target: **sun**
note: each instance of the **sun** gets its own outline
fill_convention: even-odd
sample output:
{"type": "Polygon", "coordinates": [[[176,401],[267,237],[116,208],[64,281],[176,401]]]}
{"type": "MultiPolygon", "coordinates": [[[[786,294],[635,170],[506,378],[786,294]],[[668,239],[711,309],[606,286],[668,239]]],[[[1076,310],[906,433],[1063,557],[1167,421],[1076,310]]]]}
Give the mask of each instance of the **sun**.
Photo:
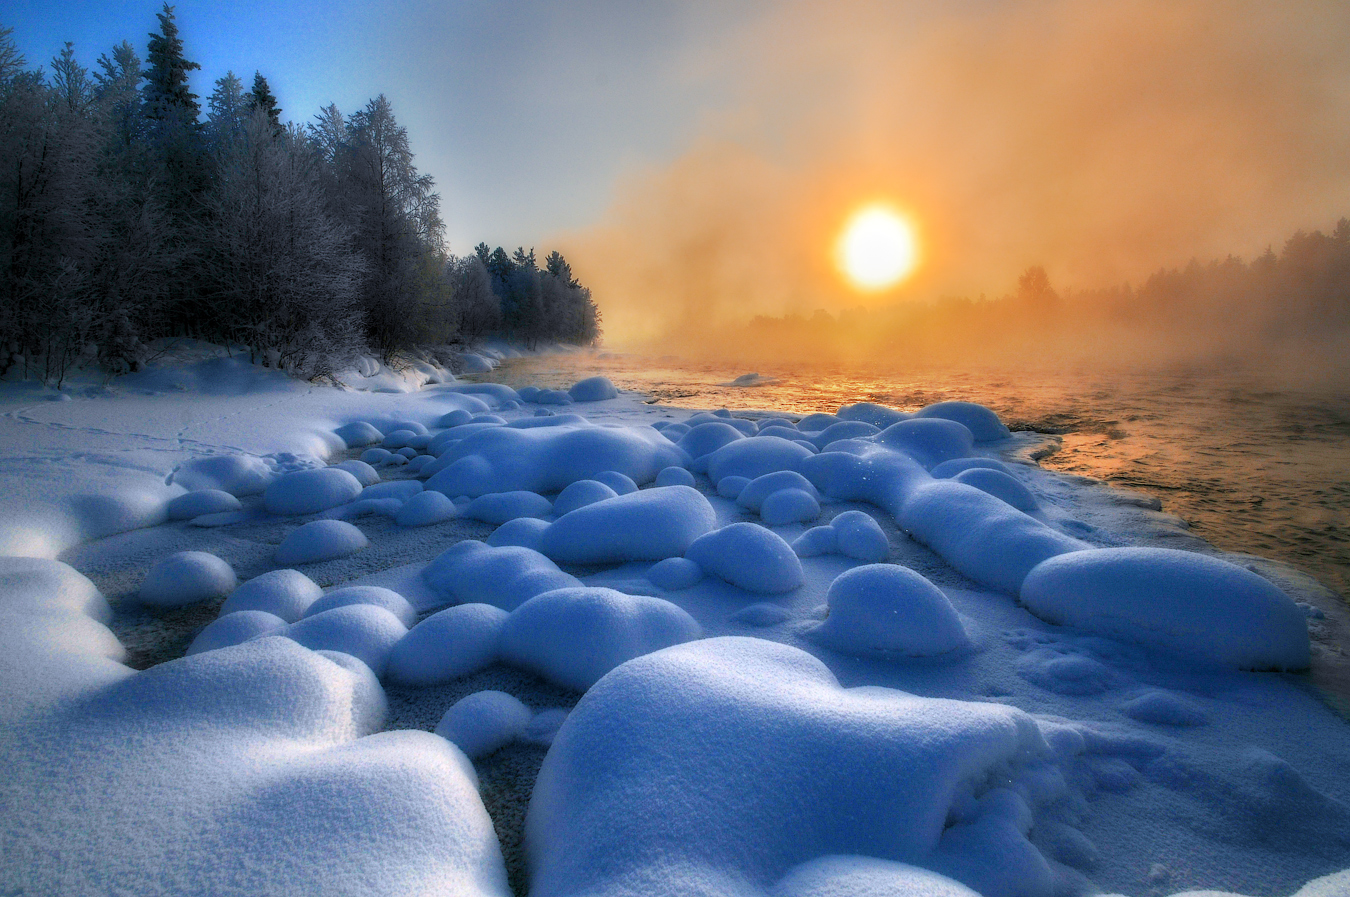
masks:
{"type": "Polygon", "coordinates": [[[850,218],[839,238],[836,247],[836,261],[841,271],[856,288],[865,291],[880,291],[895,285],[912,272],[917,262],[917,246],[913,228],[903,216],[887,205],[875,204],[861,209],[850,218]]]}

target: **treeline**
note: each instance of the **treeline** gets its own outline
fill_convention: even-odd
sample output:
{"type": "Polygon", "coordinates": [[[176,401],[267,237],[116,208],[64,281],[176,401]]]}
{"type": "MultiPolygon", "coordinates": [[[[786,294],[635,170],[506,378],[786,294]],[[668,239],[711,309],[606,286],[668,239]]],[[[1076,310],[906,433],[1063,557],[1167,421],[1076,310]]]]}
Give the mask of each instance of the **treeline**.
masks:
{"type": "Polygon", "coordinates": [[[407,136],[383,94],[348,116],[330,104],[305,126],[284,122],[268,81],[258,72],[248,88],[232,71],[217,79],[204,111],[187,78],[200,65],[187,59],[171,6],[165,5],[143,61],[128,41],[101,55],[92,71],[79,64],[69,42],[45,72],[27,69],[8,29],[0,29],[0,372],[60,381],[71,367],[96,364],[114,372],[138,369],[152,340],[183,335],[246,348],[258,360],[309,377],[324,376],[357,352],[371,352],[391,362],[403,351],[498,334],[533,344],[547,340],[588,343],[599,337],[599,312],[560,254],[552,253],[538,269],[531,253],[452,256],[446,251],[439,196],[431,177],[417,170],[407,136]]]}
{"type": "Polygon", "coordinates": [[[1012,291],[997,297],[946,297],[932,303],[911,303],[880,309],[756,318],[727,341],[742,355],[817,357],[835,355],[895,363],[1020,364],[1039,361],[1182,362],[1258,363],[1271,358],[1343,364],[1350,331],[1350,220],[1341,219],[1330,233],[1299,231],[1288,239],[1279,253],[1270,249],[1250,263],[1234,256],[1203,263],[1195,259],[1182,269],[1160,269],[1139,285],[1087,290],[1057,290],[1042,266],[1027,268],[1012,291]]]}

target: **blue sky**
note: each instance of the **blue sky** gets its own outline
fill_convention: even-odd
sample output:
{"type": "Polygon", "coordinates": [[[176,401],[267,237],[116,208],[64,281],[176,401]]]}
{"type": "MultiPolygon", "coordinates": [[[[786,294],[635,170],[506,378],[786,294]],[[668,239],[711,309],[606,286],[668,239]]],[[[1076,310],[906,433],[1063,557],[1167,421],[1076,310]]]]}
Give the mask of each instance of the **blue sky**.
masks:
{"type": "MultiPolygon", "coordinates": [[[[732,5],[702,6],[672,2],[464,2],[312,3],[242,1],[228,4],[180,2],[174,8],[188,56],[203,66],[193,77],[194,90],[205,99],[215,79],[232,69],[248,84],[255,69],[266,75],[288,119],[305,121],[330,101],[348,113],[383,91],[408,130],[420,168],[434,176],[439,187],[452,251],[463,253],[475,243],[542,245],[552,233],[590,225],[609,202],[616,177],[626,170],[667,161],[685,150],[704,110],[720,103],[725,87],[697,70],[697,47],[704,33],[733,17],[732,5]]],[[[144,59],[148,33],[158,30],[158,4],[65,0],[10,0],[0,22],[11,27],[30,66],[46,63],[69,39],[87,67],[121,39],[130,40],[144,59]]]]}

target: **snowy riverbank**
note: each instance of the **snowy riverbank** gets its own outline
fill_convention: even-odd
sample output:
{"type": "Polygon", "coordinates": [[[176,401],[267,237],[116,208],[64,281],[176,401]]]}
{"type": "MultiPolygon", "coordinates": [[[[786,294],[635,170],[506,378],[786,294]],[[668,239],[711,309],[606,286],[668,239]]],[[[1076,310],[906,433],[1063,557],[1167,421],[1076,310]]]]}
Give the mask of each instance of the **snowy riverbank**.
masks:
{"type": "Polygon", "coordinates": [[[807,418],[693,413],[655,406],[591,380],[564,392],[459,382],[434,366],[364,371],[344,389],[308,385],[237,360],[208,359],[63,391],[0,387],[0,551],[0,587],[0,753],[6,768],[0,885],[40,893],[505,893],[564,894],[859,894],[913,888],[929,894],[1064,895],[1106,890],[1141,897],[1203,887],[1273,897],[1331,897],[1350,889],[1350,733],[1296,671],[1336,648],[1338,622],[1246,566],[1164,546],[1197,547],[1146,500],[1021,464],[1038,443],[975,406],[946,403],[912,416],[868,404],[807,418]]]}

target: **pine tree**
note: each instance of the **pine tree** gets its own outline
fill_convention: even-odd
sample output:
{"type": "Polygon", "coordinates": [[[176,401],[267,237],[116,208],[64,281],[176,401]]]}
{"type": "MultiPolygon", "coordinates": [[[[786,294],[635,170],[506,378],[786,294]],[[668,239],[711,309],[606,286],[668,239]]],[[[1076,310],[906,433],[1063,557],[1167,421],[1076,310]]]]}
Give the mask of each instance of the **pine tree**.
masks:
{"type": "Polygon", "coordinates": [[[245,98],[242,82],[232,71],[227,71],[226,75],[215,81],[215,88],[208,102],[208,119],[211,141],[218,152],[237,141],[243,132],[248,118],[248,102],[245,98]]]}
{"type": "Polygon", "coordinates": [[[281,109],[277,105],[277,99],[272,93],[268,82],[260,72],[255,72],[255,75],[252,88],[247,99],[247,103],[249,111],[258,110],[264,111],[272,124],[279,129],[281,109]]]}
{"type": "Polygon", "coordinates": [[[150,34],[145,92],[146,114],[151,119],[195,122],[200,114],[197,97],[188,87],[188,72],[200,69],[200,64],[186,60],[183,46],[174,17],[173,7],[165,3],[162,12],[157,14],[163,34],[150,34]]]}

